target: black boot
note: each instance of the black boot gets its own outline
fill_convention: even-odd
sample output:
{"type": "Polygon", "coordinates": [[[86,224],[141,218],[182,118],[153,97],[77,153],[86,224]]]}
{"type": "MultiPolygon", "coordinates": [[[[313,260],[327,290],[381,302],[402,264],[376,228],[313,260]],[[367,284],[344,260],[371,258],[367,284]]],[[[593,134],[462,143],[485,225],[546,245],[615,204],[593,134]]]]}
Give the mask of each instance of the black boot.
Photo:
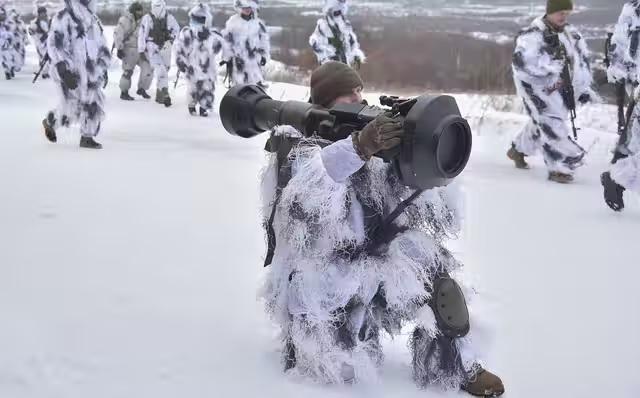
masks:
{"type": "Polygon", "coordinates": [[[50,75],[48,74],[43,74],[42,77],[43,80],[49,79],[50,77],[50,75]]]}
{"type": "Polygon", "coordinates": [[[162,93],[164,97],[163,102],[165,107],[170,107],[172,104],[171,97],[170,99],[168,88],[164,88],[162,91],[162,93]]]}
{"type": "Polygon", "coordinates": [[[42,120],[42,123],[46,137],[50,142],[55,143],[57,142],[57,138],[56,133],[54,129],[48,122],[46,118],[42,120]]]}
{"type": "Polygon", "coordinates": [[[606,204],[614,211],[619,212],[624,209],[624,203],[623,196],[625,188],[615,182],[611,177],[610,172],[606,172],[601,175],[601,183],[604,189],[604,199],[606,204]]]}
{"type": "Polygon", "coordinates": [[[5,76],[6,80],[11,80],[12,78],[11,73],[9,72],[5,72],[5,76]]]}
{"type": "Polygon", "coordinates": [[[128,92],[123,91],[122,93],[121,91],[120,99],[122,100],[129,101],[133,101],[134,99],[134,98],[130,96],[128,92]]]}
{"type": "Polygon", "coordinates": [[[208,111],[205,109],[201,107],[200,108],[199,112],[201,117],[208,117],[209,115],[208,111]]]}
{"type": "Polygon", "coordinates": [[[102,145],[94,140],[93,137],[88,137],[82,136],[80,142],[80,147],[82,148],[95,149],[102,149],[102,145]]]}
{"type": "Polygon", "coordinates": [[[196,107],[194,106],[188,106],[188,110],[190,115],[195,116],[197,115],[196,107]]]}
{"type": "Polygon", "coordinates": [[[152,97],[143,89],[141,88],[137,90],[136,94],[144,98],[145,99],[149,99],[152,97]]]}

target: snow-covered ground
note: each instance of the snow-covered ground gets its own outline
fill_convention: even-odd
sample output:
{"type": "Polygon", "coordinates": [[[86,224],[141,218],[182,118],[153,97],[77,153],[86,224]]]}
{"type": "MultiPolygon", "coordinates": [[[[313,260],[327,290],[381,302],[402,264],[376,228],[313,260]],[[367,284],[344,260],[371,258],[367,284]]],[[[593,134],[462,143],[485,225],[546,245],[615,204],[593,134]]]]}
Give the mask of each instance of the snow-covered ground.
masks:
{"type": "MultiPolygon", "coordinates": [[[[121,102],[118,98],[118,68],[112,70],[108,92],[108,116],[99,140],[105,145],[102,151],[80,150],[76,130],[60,132],[57,145],[46,142],[39,123],[57,98],[51,81],[30,84],[35,62],[31,56],[29,67],[13,82],[0,81],[0,398],[276,397],[455,397],[463,394],[419,390],[412,385],[406,336],[384,342],[387,358],[378,384],[343,387],[312,385],[285,377],[281,371],[276,333],[255,297],[263,272],[264,241],[259,219],[258,174],[262,166],[264,138],[245,140],[226,134],[217,117],[195,119],[187,114],[183,82],[174,93],[175,106],[167,109],[150,101],[121,102]]],[[[580,112],[581,144],[591,148],[588,165],[578,172],[576,184],[563,186],[548,182],[541,159],[533,159],[531,171],[516,170],[504,155],[510,140],[526,119],[513,111],[513,99],[465,95],[457,98],[476,131],[471,163],[461,178],[467,194],[468,209],[464,237],[454,245],[479,293],[474,314],[484,332],[487,367],[503,377],[510,398],[638,397],[640,389],[640,310],[638,243],[640,203],[629,194],[625,213],[616,215],[604,206],[598,176],[605,168],[615,131],[614,108],[596,105],[580,112]]],[[[305,100],[306,88],[274,83],[270,90],[273,98],[305,100]]]]}

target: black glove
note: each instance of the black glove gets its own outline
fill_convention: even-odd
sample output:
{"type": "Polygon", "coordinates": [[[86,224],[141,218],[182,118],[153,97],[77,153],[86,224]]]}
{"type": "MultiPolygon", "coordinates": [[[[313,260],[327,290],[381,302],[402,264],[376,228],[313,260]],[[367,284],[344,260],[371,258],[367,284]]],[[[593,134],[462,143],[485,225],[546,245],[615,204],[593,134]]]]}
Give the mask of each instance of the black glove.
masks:
{"type": "Polygon", "coordinates": [[[181,73],[185,73],[187,68],[187,65],[183,62],[179,61],[181,62],[177,62],[177,65],[178,69],[181,73]]]}
{"type": "Polygon", "coordinates": [[[260,61],[260,65],[263,66],[265,66],[267,63],[267,59],[264,57],[262,57],[260,61]]]}
{"type": "Polygon", "coordinates": [[[583,93],[578,99],[579,102],[584,105],[592,101],[591,95],[587,93],[583,93]]]}
{"type": "Polygon", "coordinates": [[[108,72],[106,70],[103,75],[103,79],[104,83],[103,85],[103,89],[107,87],[109,80],[108,76],[108,72]]]}
{"type": "Polygon", "coordinates": [[[221,66],[226,65],[228,61],[223,61],[225,60],[219,62],[219,66],[221,66]]]}
{"type": "Polygon", "coordinates": [[[401,144],[401,137],[404,133],[402,122],[391,117],[388,113],[383,113],[370,122],[359,132],[354,133],[352,136],[354,147],[361,159],[367,161],[374,155],[381,151],[391,149],[401,144]]]}
{"type": "Polygon", "coordinates": [[[79,83],[79,74],[69,71],[65,62],[63,61],[55,65],[59,76],[61,80],[63,87],[64,87],[70,90],[73,90],[77,88],[79,83]]]}
{"type": "Polygon", "coordinates": [[[118,49],[116,53],[118,59],[123,60],[125,58],[125,54],[124,50],[120,49],[118,49]]]}

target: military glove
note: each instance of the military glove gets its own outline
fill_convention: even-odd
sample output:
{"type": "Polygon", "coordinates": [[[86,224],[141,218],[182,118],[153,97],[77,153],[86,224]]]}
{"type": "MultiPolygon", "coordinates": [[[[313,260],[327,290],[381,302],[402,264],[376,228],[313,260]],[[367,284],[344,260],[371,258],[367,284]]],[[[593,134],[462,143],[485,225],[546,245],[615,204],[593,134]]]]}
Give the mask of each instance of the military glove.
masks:
{"type": "Polygon", "coordinates": [[[64,61],[61,62],[55,65],[59,76],[64,87],[70,90],[73,90],[77,88],[79,83],[79,78],[78,74],[73,72],[69,71],[64,61]]]}
{"type": "Polygon", "coordinates": [[[187,68],[187,66],[184,62],[178,61],[177,64],[178,69],[181,73],[185,73],[187,68]]]}
{"type": "Polygon", "coordinates": [[[592,101],[590,94],[586,93],[582,93],[578,99],[579,102],[584,105],[592,101]]]}
{"type": "Polygon", "coordinates": [[[267,59],[264,57],[262,57],[260,63],[261,66],[265,66],[267,63],[267,59]]]}
{"type": "Polygon", "coordinates": [[[367,124],[360,132],[356,132],[352,134],[353,144],[356,151],[362,160],[367,161],[374,155],[381,151],[391,149],[397,146],[401,143],[401,138],[404,133],[402,122],[393,118],[387,113],[383,113],[367,124]]]}
{"type": "Polygon", "coordinates": [[[124,50],[120,49],[118,49],[116,53],[118,59],[123,60],[125,58],[125,54],[124,50]]]}

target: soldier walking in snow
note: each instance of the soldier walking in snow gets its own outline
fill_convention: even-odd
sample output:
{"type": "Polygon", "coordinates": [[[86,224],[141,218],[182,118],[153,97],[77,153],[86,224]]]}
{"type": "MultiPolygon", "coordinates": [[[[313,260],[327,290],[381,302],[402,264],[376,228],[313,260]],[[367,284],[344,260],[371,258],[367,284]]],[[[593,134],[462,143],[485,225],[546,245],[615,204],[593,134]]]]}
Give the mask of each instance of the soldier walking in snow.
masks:
{"type": "Polygon", "coordinates": [[[198,111],[201,116],[206,117],[213,108],[215,85],[217,77],[217,66],[216,56],[221,52],[223,41],[222,34],[213,28],[213,17],[208,6],[201,3],[189,11],[190,25],[183,28],[178,39],[176,60],[180,72],[186,75],[188,83],[188,93],[189,97],[188,110],[191,115],[196,115],[198,111]],[[200,110],[195,110],[198,105],[200,110]]]}
{"type": "MultiPolygon", "coordinates": [[[[418,192],[402,184],[393,167],[374,155],[385,150],[392,150],[401,144],[404,130],[401,122],[385,112],[353,135],[333,143],[316,137],[306,138],[290,126],[282,126],[273,130],[267,146],[272,154],[269,165],[263,176],[264,207],[269,247],[266,264],[270,266],[264,293],[268,313],[282,329],[285,370],[324,383],[349,383],[375,380],[383,358],[381,333],[398,334],[402,325],[416,324],[411,339],[414,379],[419,386],[439,386],[455,390],[462,389],[473,395],[491,397],[501,395],[505,390],[500,378],[482,368],[473,339],[475,329],[471,326],[464,292],[451,276],[463,266],[445,246],[447,239],[456,235],[460,228],[460,203],[455,185],[418,192]],[[415,199],[399,218],[387,223],[388,218],[409,196],[415,199]]],[[[344,63],[330,61],[319,67],[311,76],[311,102],[319,107],[330,108],[336,104],[361,104],[363,83],[357,72],[344,63]]]]}
{"type": "Polygon", "coordinates": [[[356,69],[360,69],[361,64],[365,59],[365,55],[361,49],[356,35],[353,31],[352,25],[347,18],[348,5],[346,0],[326,0],[323,12],[325,14],[323,18],[318,19],[316,27],[309,39],[309,43],[317,57],[319,64],[323,64],[328,61],[332,60],[348,64],[356,69]]]}
{"type": "Polygon", "coordinates": [[[26,47],[28,44],[28,37],[27,30],[20,14],[14,8],[9,12],[14,31],[14,36],[15,40],[13,42],[14,73],[21,71],[25,64],[26,56],[26,47]]]}
{"type": "Polygon", "coordinates": [[[59,86],[60,102],[57,108],[49,112],[43,122],[46,138],[53,143],[57,141],[56,130],[59,126],[68,127],[73,123],[79,123],[81,136],[79,147],[97,149],[103,147],[93,139],[99,132],[105,116],[104,105],[105,100],[103,90],[106,85],[108,77],[107,72],[111,57],[100,21],[95,13],[96,0],[66,0],[64,8],[53,17],[47,44],[52,67],[50,72],[54,80],[59,86]]]}
{"type": "Polygon", "coordinates": [[[640,0],[634,0],[626,3],[623,8],[610,43],[608,78],[610,83],[618,84],[622,82],[626,83],[626,88],[633,98],[627,113],[629,117],[623,130],[613,156],[613,164],[610,170],[600,177],[604,188],[604,199],[608,206],[615,211],[620,211],[624,209],[623,193],[627,189],[640,193],[640,107],[636,104],[640,99],[640,59],[638,54],[640,39],[640,0]]]}
{"type": "Polygon", "coordinates": [[[168,74],[171,64],[172,46],[178,35],[180,30],[179,26],[175,18],[167,12],[165,0],[152,0],[150,13],[145,15],[142,20],[138,37],[138,52],[149,60],[156,76],[156,94],[155,101],[168,107],[171,106],[171,100],[168,89],[168,74]]]}
{"type": "Polygon", "coordinates": [[[47,54],[47,40],[49,29],[50,21],[46,7],[40,5],[37,9],[37,14],[35,19],[30,24],[28,29],[34,43],[39,59],[39,64],[43,66],[41,73],[41,77],[44,79],[49,79],[49,68],[48,61],[45,61],[47,54]]]}
{"type": "Polygon", "coordinates": [[[15,56],[15,49],[17,39],[15,22],[11,15],[11,11],[8,7],[6,0],[0,0],[0,61],[7,80],[14,79],[18,61],[15,56]]]}
{"type": "Polygon", "coordinates": [[[270,59],[270,39],[265,24],[257,15],[259,6],[256,0],[235,0],[235,9],[237,13],[232,16],[227,20],[225,28],[222,33],[225,43],[222,65],[226,65],[228,78],[231,86],[242,84],[257,84],[264,85],[263,68],[270,59]]]}
{"type": "Polygon", "coordinates": [[[513,142],[507,156],[514,161],[517,168],[524,169],[529,167],[524,157],[533,155],[541,150],[549,172],[548,179],[560,183],[569,183],[573,181],[573,172],[584,163],[585,150],[570,137],[569,120],[570,112],[574,123],[576,103],[585,104],[597,98],[591,87],[592,77],[588,51],[585,40],[575,27],[566,22],[573,8],[572,0],[548,0],[545,16],[535,19],[530,26],[518,35],[512,63],[514,79],[518,95],[523,99],[525,108],[530,118],[529,122],[513,142]]]}
{"type": "Polygon", "coordinates": [[[142,4],[136,1],[129,6],[128,11],[120,17],[118,24],[114,32],[114,44],[117,51],[117,56],[122,62],[123,73],[119,84],[121,92],[120,99],[130,101],[135,99],[128,94],[132,84],[131,80],[136,66],[140,68],[140,72],[136,94],[146,99],[151,98],[147,92],[151,84],[153,77],[153,71],[149,62],[145,54],[138,51],[138,36],[140,29],[141,21],[144,14],[142,4]]]}

